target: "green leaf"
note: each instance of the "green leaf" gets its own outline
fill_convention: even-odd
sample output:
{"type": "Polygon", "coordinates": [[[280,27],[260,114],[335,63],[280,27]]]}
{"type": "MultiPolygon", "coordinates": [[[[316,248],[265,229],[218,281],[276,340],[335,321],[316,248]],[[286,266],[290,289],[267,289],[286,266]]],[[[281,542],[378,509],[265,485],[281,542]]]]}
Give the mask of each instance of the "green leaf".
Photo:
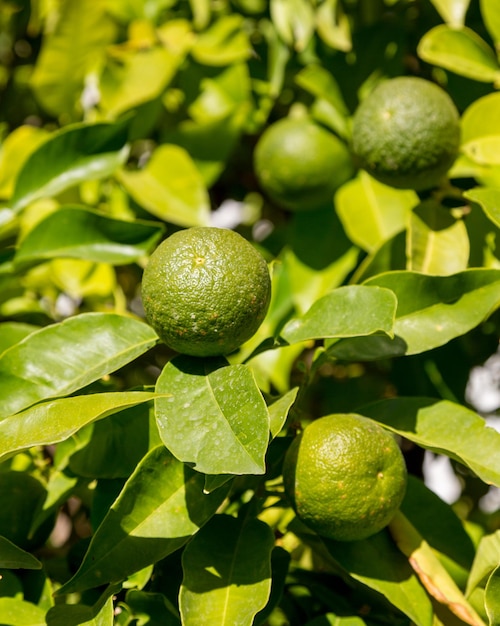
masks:
{"type": "Polygon", "coordinates": [[[0,417],[6,417],[42,400],[72,393],[129,363],[155,345],[158,336],[148,325],[133,318],[111,313],[83,313],[56,324],[50,325],[32,333],[0,355],[0,394],[3,400],[0,412],[0,417]]]}
{"type": "Polygon", "coordinates": [[[0,354],[29,335],[34,331],[39,329],[39,327],[34,325],[20,322],[2,322],[0,325],[0,354]]]}
{"type": "Polygon", "coordinates": [[[42,563],[31,554],[23,550],[3,536],[0,536],[0,569],[32,569],[37,570],[42,568],[42,563]]]}
{"type": "Polygon", "coordinates": [[[451,28],[446,25],[439,25],[428,31],[420,40],[417,50],[419,57],[426,62],[443,68],[471,79],[483,82],[497,82],[500,78],[500,69],[495,54],[485,41],[471,29],[467,27],[458,28],[451,28]]]}
{"type": "Polygon", "coordinates": [[[485,607],[489,620],[489,626],[500,626],[500,565],[491,574],[486,585],[485,592],[485,607]]]}
{"type": "Polygon", "coordinates": [[[191,51],[193,58],[201,64],[212,66],[220,66],[229,65],[247,60],[251,53],[251,46],[243,25],[244,20],[243,16],[236,13],[220,17],[210,28],[199,35],[194,44],[191,51]]]}
{"type": "Polygon", "coordinates": [[[448,401],[423,398],[400,397],[376,402],[360,409],[361,413],[378,421],[388,428],[422,447],[448,456],[471,469],[485,483],[500,486],[500,433],[488,426],[484,419],[474,412],[458,404],[448,401]]]}
{"type": "Polygon", "coordinates": [[[470,0],[430,0],[443,19],[450,27],[456,28],[464,26],[465,17],[470,4],[470,0]]]}
{"type": "Polygon", "coordinates": [[[215,515],[184,549],[182,561],[184,575],[179,596],[179,602],[183,626],[197,626],[201,623],[222,626],[252,626],[255,615],[266,605],[271,590],[271,553],[274,543],[274,536],[269,526],[258,519],[238,519],[225,515],[215,515]]]}
{"type": "Polygon", "coordinates": [[[492,93],[477,99],[464,111],[462,118],[462,142],[461,151],[472,161],[480,165],[493,166],[500,164],[500,160],[498,156],[498,149],[500,145],[500,94],[492,93]]]}
{"type": "Polygon", "coordinates": [[[282,429],[288,416],[290,410],[296,399],[299,388],[295,387],[285,394],[282,397],[275,401],[268,407],[270,420],[270,429],[272,437],[276,437],[282,429]]]}
{"type": "Polygon", "coordinates": [[[338,191],[335,198],[336,210],[347,234],[352,242],[368,252],[374,252],[386,241],[406,228],[412,210],[419,202],[417,194],[410,190],[396,190],[377,181],[365,172],[360,172],[357,177],[343,185],[338,191]]]}
{"type": "Polygon", "coordinates": [[[115,34],[115,27],[106,10],[106,0],[81,0],[77,3],[69,1],[62,3],[54,32],[45,35],[42,40],[42,47],[31,80],[35,95],[42,106],[50,113],[57,116],[63,114],[72,118],[78,110],[86,78],[97,70],[104,57],[106,46],[112,42],[115,34]]]}
{"type": "Polygon", "coordinates": [[[466,227],[463,221],[455,219],[448,210],[444,208],[437,202],[431,200],[423,202],[412,212],[407,235],[407,247],[408,269],[432,275],[450,275],[466,269],[468,264],[469,254],[469,240],[466,227]]]}
{"type": "Polygon", "coordinates": [[[440,563],[437,557],[428,544],[402,513],[397,512],[390,524],[390,530],[400,550],[407,556],[412,567],[431,596],[447,607],[453,614],[461,618],[468,624],[475,626],[485,626],[481,619],[474,609],[468,602],[458,587],[440,563]]]}
{"type": "Polygon", "coordinates": [[[397,548],[385,530],[365,540],[349,542],[339,542],[314,536],[301,530],[299,537],[311,545],[328,559],[332,560],[335,567],[339,566],[353,578],[382,594],[396,607],[411,619],[418,626],[433,626],[433,612],[430,600],[412,569],[406,558],[397,548]]]}
{"type": "MultiPolygon", "coordinates": [[[[113,626],[114,622],[114,613],[113,598],[111,594],[103,603],[102,599],[92,606],[87,606],[83,604],[71,605],[57,605],[51,608],[47,614],[47,626],[113,626]]],[[[109,592],[105,592],[105,596],[109,595],[109,592]]]]}
{"type": "Polygon", "coordinates": [[[312,5],[306,0],[271,0],[270,5],[270,9],[272,21],[279,35],[286,44],[294,48],[298,51],[304,50],[309,43],[313,35],[315,28],[315,15],[312,5]]]}
{"type": "Polygon", "coordinates": [[[158,394],[167,394],[171,397],[158,398],[155,404],[158,427],[165,446],[181,461],[192,464],[199,471],[208,474],[263,474],[265,470],[265,455],[269,439],[269,415],[266,405],[249,367],[245,365],[228,365],[224,358],[200,359],[181,355],[174,358],[165,366],[157,381],[156,390],[158,394]]]}
{"type": "Polygon", "coordinates": [[[289,343],[294,343],[312,339],[349,337],[367,335],[383,332],[391,336],[397,303],[393,293],[387,289],[374,289],[358,285],[338,287],[329,294],[317,300],[303,316],[292,320],[286,324],[281,333],[282,337],[289,343]]]}
{"type": "Polygon", "coordinates": [[[64,190],[82,182],[111,175],[126,159],[128,155],[127,142],[129,119],[115,124],[107,123],[86,124],[82,123],[71,125],[57,131],[28,157],[19,174],[11,202],[11,208],[17,212],[37,199],[56,195],[64,190]]]}
{"type": "MultiPolygon", "coordinates": [[[[155,447],[161,443],[156,425],[152,404],[143,404],[117,411],[105,420],[94,422],[86,428],[89,443],[80,447],[71,456],[69,463],[69,469],[77,475],[89,478],[104,479],[126,478],[130,475],[142,458],[151,448],[155,447]]],[[[121,392],[116,395],[125,397],[130,394],[139,392],[121,392]]]]}
{"type": "Polygon", "coordinates": [[[492,572],[496,570],[500,562],[500,529],[495,532],[485,535],[481,538],[477,547],[475,558],[470,573],[469,578],[467,582],[466,595],[470,596],[474,590],[479,586],[486,583],[492,572]]]}
{"type": "Polygon", "coordinates": [[[58,399],[42,403],[2,420],[0,432],[0,462],[22,451],[34,446],[52,445],[66,440],[84,426],[114,413],[135,405],[147,402],[155,398],[157,394],[150,392],[133,391],[129,392],[113,392],[83,395],[73,397],[58,399]]]}
{"type": "Polygon", "coordinates": [[[134,588],[127,592],[125,600],[135,616],[139,617],[147,614],[150,626],[179,626],[180,622],[176,608],[171,603],[163,593],[141,591],[134,588]]]}
{"type": "Polygon", "coordinates": [[[142,170],[134,171],[121,170],[118,174],[118,178],[132,198],[147,211],[163,220],[186,227],[208,225],[210,207],[208,193],[200,173],[196,168],[188,152],[179,146],[171,145],[161,145],[154,152],[150,160],[142,170]]]}
{"type": "Polygon", "coordinates": [[[335,49],[345,52],[349,52],[352,48],[352,43],[351,30],[349,20],[343,11],[341,3],[337,0],[326,0],[316,9],[316,27],[318,34],[325,43],[335,49]]]}
{"type": "Polygon", "coordinates": [[[156,47],[138,51],[134,50],[120,56],[118,60],[109,60],[105,67],[100,80],[101,98],[99,105],[106,113],[108,118],[114,118],[131,109],[160,96],[174,76],[185,55],[183,51],[174,52],[165,48],[156,47]]]}
{"type": "Polygon", "coordinates": [[[30,602],[25,601],[18,598],[4,597],[0,597],[0,614],[3,626],[46,626],[45,616],[46,614],[45,610],[30,602]]]}
{"type": "Polygon", "coordinates": [[[192,470],[177,460],[162,446],[157,446],[146,456],[126,483],[124,488],[95,533],[81,566],[73,578],[57,591],[57,596],[96,587],[106,583],[123,581],[129,575],[164,558],[179,548],[211,518],[227,495],[227,490],[223,487],[209,494],[203,493],[204,476],[192,470]]]}
{"type": "Polygon", "coordinates": [[[497,3],[486,0],[480,0],[480,9],[484,24],[495,43],[497,50],[499,49],[500,39],[500,8],[497,3]]]}
{"type": "Polygon", "coordinates": [[[14,266],[18,268],[54,258],[78,258],[117,265],[131,263],[148,254],[157,244],[165,229],[161,224],[139,220],[127,221],[110,217],[100,212],[76,206],[66,206],[50,214],[33,228],[22,241],[14,258],[14,266]]]}
{"type": "Polygon", "coordinates": [[[398,304],[395,323],[393,329],[395,336],[406,343],[406,354],[417,354],[443,345],[455,338],[465,334],[490,316],[500,306],[500,270],[470,269],[450,276],[429,276],[407,271],[394,271],[368,279],[364,284],[371,286],[376,285],[393,291],[397,298],[398,304]]]}
{"type": "Polygon", "coordinates": [[[500,227],[500,188],[482,187],[477,187],[472,189],[464,191],[464,197],[480,205],[486,215],[496,227],[500,227]]]}

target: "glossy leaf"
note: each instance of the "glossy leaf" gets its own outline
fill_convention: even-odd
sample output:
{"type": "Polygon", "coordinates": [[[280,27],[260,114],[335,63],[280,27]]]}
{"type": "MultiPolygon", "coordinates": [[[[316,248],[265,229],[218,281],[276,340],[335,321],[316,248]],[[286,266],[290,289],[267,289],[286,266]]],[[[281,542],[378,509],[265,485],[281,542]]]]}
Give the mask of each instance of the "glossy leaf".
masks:
{"type": "Polygon", "coordinates": [[[266,605],[271,590],[271,569],[270,560],[274,542],[274,536],[269,526],[258,519],[239,519],[226,515],[218,515],[213,517],[185,548],[182,560],[184,576],[180,591],[179,600],[183,626],[197,626],[201,623],[222,626],[252,626],[256,614],[266,605]]]}
{"type": "Polygon", "coordinates": [[[417,194],[410,190],[396,190],[377,181],[364,172],[360,172],[356,178],[343,185],[337,192],[335,200],[337,212],[350,239],[356,244],[368,252],[373,252],[399,232],[406,228],[411,211],[419,202],[417,194]]]}
{"type": "Polygon", "coordinates": [[[365,540],[349,542],[339,542],[324,538],[320,539],[308,534],[300,533],[300,538],[309,543],[323,555],[332,560],[334,567],[340,567],[350,576],[385,596],[389,601],[411,619],[416,626],[433,626],[433,612],[430,600],[412,569],[407,559],[397,548],[385,530],[365,540]]]}
{"type": "Polygon", "coordinates": [[[251,47],[246,33],[243,27],[243,15],[234,14],[222,16],[208,29],[199,35],[192,48],[191,52],[196,61],[203,64],[217,66],[221,66],[233,64],[247,59],[251,53],[251,47]]]}
{"type": "Polygon", "coordinates": [[[46,130],[25,124],[23,124],[6,136],[1,145],[0,156],[0,198],[5,199],[9,198],[13,193],[17,176],[24,163],[30,154],[40,146],[46,139],[50,137],[50,133],[46,130]]]}
{"type": "Polygon", "coordinates": [[[207,225],[209,221],[209,200],[207,191],[201,176],[187,151],[176,145],[161,145],[154,152],[150,160],[142,170],[134,171],[123,170],[119,173],[118,178],[132,198],[147,211],[163,220],[187,227],[194,226],[207,225]]]}
{"type": "Polygon", "coordinates": [[[157,381],[156,390],[158,394],[169,394],[164,398],[158,398],[155,404],[158,427],[165,446],[181,461],[191,464],[199,471],[208,474],[263,474],[265,470],[265,455],[269,439],[269,414],[263,398],[249,367],[245,365],[228,365],[224,358],[205,359],[183,356],[177,356],[166,365],[157,381]]]}
{"type": "Polygon", "coordinates": [[[420,40],[417,51],[423,61],[443,68],[471,79],[484,82],[495,82],[500,79],[500,67],[493,51],[484,40],[471,29],[467,27],[458,28],[451,28],[446,25],[439,25],[428,31],[420,40]]]}
{"type": "Polygon", "coordinates": [[[0,462],[16,454],[33,446],[51,445],[66,440],[83,427],[95,421],[132,406],[150,401],[157,395],[150,392],[131,391],[82,395],[54,400],[42,403],[2,420],[0,432],[0,462]]]}
{"type": "Polygon", "coordinates": [[[500,227],[500,188],[482,187],[477,187],[464,192],[464,197],[480,205],[486,215],[496,227],[500,227]]]}
{"type": "Polygon", "coordinates": [[[50,325],[32,333],[0,355],[0,393],[3,399],[0,417],[6,417],[42,400],[72,393],[125,365],[152,347],[157,341],[157,334],[147,325],[130,317],[109,313],[83,313],[56,324],[50,325]]]}
{"type": "Polygon", "coordinates": [[[45,616],[46,612],[41,608],[30,602],[25,601],[19,598],[4,597],[0,597],[0,614],[3,626],[46,626],[45,616]]]}
{"type": "Polygon", "coordinates": [[[3,536],[0,536],[0,569],[32,569],[37,570],[42,568],[42,563],[31,554],[23,550],[3,536]]]}
{"type": "Polygon", "coordinates": [[[358,285],[351,285],[337,288],[314,303],[310,309],[301,317],[290,321],[282,330],[281,335],[288,343],[295,343],[310,339],[351,337],[355,336],[370,335],[381,331],[391,336],[393,328],[394,318],[397,303],[393,293],[387,289],[373,289],[358,285]]]}
{"type": "Polygon", "coordinates": [[[78,571],[56,594],[60,595],[99,586],[106,583],[122,581],[131,574],[165,557],[179,548],[211,518],[227,494],[227,490],[223,487],[209,494],[203,494],[204,477],[173,458],[162,445],[153,450],[142,460],[96,531],[83,561],[78,571]]]}
{"type": "Polygon", "coordinates": [[[466,227],[463,221],[455,219],[448,211],[436,202],[428,201],[422,203],[412,212],[407,233],[407,247],[408,269],[432,275],[450,275],[466,269],[468,264],[469,254],[469,240],[466,227]]]}
{"type": "Polygon", "coordinates": [[[399,548],[407,557],[412,566],[430,595],[443,604],[453,613],[467,624],[474,626],[485,626],[482,620],[471,605],[467,601],[463,594],[443,567],[430,547],[403,514],[398,511],[390,524],[390,530],[399,548]]]}
{"type": "Polygon", "coordinates": [[[393,291],[398,301],[394,330],[395,336],[406,343],[406,354],[417,354],[443,345],[452,339],[465,334],[490,316],[500,305],[500,271],[496,270],[471,269],[448,277],[429,276],[407,271],[396,271],[376,276],[366,281],[366,285],[376,285],[393,291]]]}
{"type": "Polygon", "coordinates": [[[115,27],[106,10],[107,1],[103,0],[82,0],[78,2],[65,2],[61,9],[54,32],[44,37],[41,51],[31,81],[37,99],[48,112],[56,116],[63,114],[72,118],[78,111],[85,81],[89,74],[96,71],[104,56],[106,46],[111,42],[115,34],[115,27]]]}
{"type": "Polygon", "coordinates": [[[462,118],[462,151],[473,163],[483,166],[494,166],[499,164],[498,150],[500,143],[500,94],[492,93],[477,99],[464,111],[462,118]]]}
{"type": "Polygon", "coordinates": [[[0,354],[4,351],[20,341],[26,337],[34,331],[39,329],[39,327],[34,325],[20,322],[2,322],[0,325],[0,354]]]}
{"type": "Polygon", "coordinates": [[[445,400],[435,400],[424,398],[403,397],[378,401],[362,408],[361,413],[378,421],[388,428],[422,447],[440,454],[444,454],[466,466],[486,483],[500,486],[500,433],[490,427],[482,417],[464,406],[445,400]]]}
{"type": "Polygon", "coordinates": [[[109,596],[104,602],[98,601],[94,606],[87,606],[83,604],[73,605],[56,605],[49,610],[47,614],[47,626],[113,626],[114,622],[114,614],[113,597],[109,596]]]}
{"type": "Polygon", "coordinates": [[[115,124],[101,123],[88,124],[82,123],[65,127],[57,131],[28,157],[19,173],[11,203],[11,209],[18,211],[37,199],[56,195],[64,190],[82,182],[111,175],[125,160],[128,154],[127,140],[129,120],[125,120],[115,124]]]}
{"type": "Polygon", "coordinates": [[[498,4],[489,0],[480,0],[480,8],[482,17],[488,31],[496,45],[497,49],[500,43],[500,8],[498,4]]]}
{"type": "Polygon", "coordinates": [[[431,0],[436,9],[440,14],[444,21],[450,26],[455,28],[464,26],[465,17],[470,4],[470,0],[431,0]]]}
{"type": "Polygon", "coordinates": [[[158,242],[164,232],[163,225],[140,220],[128,221],[113,218],[102,213],[81,207],[64,207],[52,213],[36,225],[22,241],[14,258],[14,264],[17,268],[55,258],[78,258],[117,265],[131,263],[146,255],[158,242]]]}
{"type": "Polygon", "coordinates": [[[491,574],[486,585],[485,592],[485,607],[489,620],[489,626],[500,626],[500,565],[491,574]]]}

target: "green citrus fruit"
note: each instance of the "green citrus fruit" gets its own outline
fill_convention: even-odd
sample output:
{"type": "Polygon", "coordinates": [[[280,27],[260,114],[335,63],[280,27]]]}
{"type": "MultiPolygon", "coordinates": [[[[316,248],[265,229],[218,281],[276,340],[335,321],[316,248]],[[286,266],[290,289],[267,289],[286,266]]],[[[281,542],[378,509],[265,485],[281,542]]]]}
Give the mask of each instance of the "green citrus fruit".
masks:
{"type": "Polygon", "coordinates": [[[143,274],[142,297],[146,318],[164,342],[175,351],[195,356],[211,356],[231,353],[255,333],[265,317],[269,304],[271,291],[270,276],[266,262],[262,256],[249,242],[236,232],[225,229],[212,227],[195,227],[176,232],[161,243],[151,256],[143,274]]]}
{"type": "Polygon", "coordinates": [[[352,129],[352,148],[355,162],[381,182],[394,187],[421,190],[433,187],[443,178],[457,157],[460,143],[460,131],[459,114],[452,100],[442,88],[432,82],[416,77],[398,77],[382,82],[363,100],[354,114],[352,129]]]}
{"type": "Polygon", "coordinates": [[[354,168],[349,150],[345,144],[332,133],[321,127],[308,118],[282,118],[268,127],[259,139],[254,152],[254,167],[259,182],[264,192],[277,204],[292,211],[313,210],[331,204],[334,192],[353,175],[354,168]]]}
{"type": "Polygon", "coordinates": [[[400,506],[406,489],[407,473],[403,456],[393,436],[372,420],[356,414],[337,414],[320,418],[309,424],[299,436],[294,439],[286,454],[283,469],[283,475],[285,491],[298,517],[309,527],[320,535],[340,541],[348,541],[364,539],[379,531],[388,524],[400,506]]]}

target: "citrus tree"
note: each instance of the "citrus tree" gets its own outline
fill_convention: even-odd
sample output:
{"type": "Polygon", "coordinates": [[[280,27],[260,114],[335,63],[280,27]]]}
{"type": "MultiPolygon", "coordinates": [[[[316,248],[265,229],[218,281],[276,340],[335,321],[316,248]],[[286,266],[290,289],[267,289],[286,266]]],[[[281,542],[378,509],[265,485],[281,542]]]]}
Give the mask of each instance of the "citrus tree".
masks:
{"type": "Polygon", "coordinates": [[[500,435],[492,426],[500,401],[472,384],[474,371],[496,354],[500,332],[500,4],[489,0],[6,0],[0,6],[0,239],[0,623],[10,626],[223,626],[500,625],[500,435]],[[453,494],[431,487],[427,467],[443,460],[453,480],[453,494]],[[185,242],[201,231],[213,233],[219,244],[188,253],[185,242]]]}

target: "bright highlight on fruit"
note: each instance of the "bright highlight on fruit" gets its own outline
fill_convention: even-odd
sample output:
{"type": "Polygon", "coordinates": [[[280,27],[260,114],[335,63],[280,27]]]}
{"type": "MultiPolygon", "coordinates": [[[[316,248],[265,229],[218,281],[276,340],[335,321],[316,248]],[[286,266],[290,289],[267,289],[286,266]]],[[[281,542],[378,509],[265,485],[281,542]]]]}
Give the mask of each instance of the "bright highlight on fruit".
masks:
{"type": "Polygon", "coordinates": [[[352,129],[352,149],[355,162],[382,183],[398,188],[421,190],[432,188],[441,182],[457,157],[460,143],[460,125],[458,112],[453,102],[446,92],[436,84],[424,79],[415,77],[399,77],[382,82],[363,100],[354,114],[352,129]]]}
{"type": "Polygon", "coordinates": [[[267,313],[271,294],[271,282],[266,260],[244,237],[233,231],[212,227],[195,227],[176,232],[168,237],[153,253],[144,271],[142,285],[142,297],[146,318],[165,344],[177,352],[200,357],[229,354],[255,334],[267,313]]]}
{"type": "Polygon", "coordinates": [[[278,205],[292,211],[302,211],[313,210],[332,205],[334,193],[341,185],[353,176],[354,168],[349,150],[345,144],[335,135],[307,118],[294,118],[290,117],[279,120],[266,129],[257,143],[254,154],[254,168],[262,190],[278,205]]]}
{"type": "Polygon", "coordinates": [[[309,424],[300,435],[295,438],[286,454],[283,469],[283,476],[285,491],[298,517],[310,528],[325,537],[341,541],[361,540],[378,532],[389,523],[399,508],[406,490],[407,472],[404,458],[394,437],[373,420],[356,414],[337,414],[320,418],[309,424]]]}

